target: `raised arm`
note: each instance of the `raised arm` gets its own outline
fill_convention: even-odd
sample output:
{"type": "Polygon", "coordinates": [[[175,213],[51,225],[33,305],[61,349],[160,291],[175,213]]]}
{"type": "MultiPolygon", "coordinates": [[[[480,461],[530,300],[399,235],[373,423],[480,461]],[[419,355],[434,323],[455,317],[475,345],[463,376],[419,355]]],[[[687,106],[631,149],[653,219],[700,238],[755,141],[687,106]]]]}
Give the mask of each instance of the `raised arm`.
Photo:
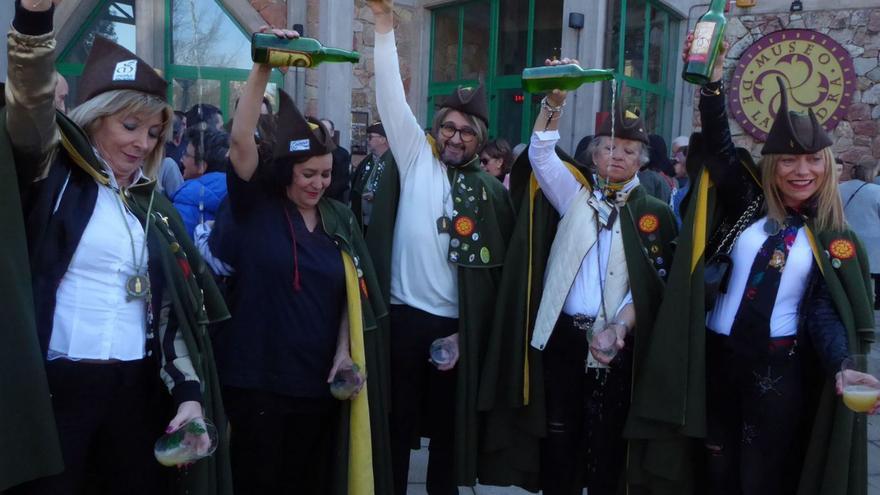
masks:
{"type": "MultiPolygon", "coordinates": [[[[559,139],[558,124],[567,95],[566,91],[554,90],[542,100],[541,109],[536,120],[528,152],[535,176],[541,187],[543,193],[561,216],[565,214],[569,205],[582,186],[563,163],[556,153],[555,146],[559,139]]],[[[551,65],[577,63],[576,60],[564,59],[560,61],[545,60],[546,64],[551,65]]]]}
{"type": "Polygon", "coordinates": [[[54,68],[56,43],[53,30],[53,17],[54,9],[52,0],[22,2],[16,0],[12,28],[8,34],[8,70],[5,94],[7,111],[6,116],[6,127],[13,147],[20,159],[16,163],[20,183],[26,183],[44,174],[59,141],[59,134],[55,116],[54,98],[56,75],[54,68]]]}
{"type": "Polygon", "coordinates": [[[412,163],[425,144],[424,130],[413,113],[407,102],[400,71],[398,56],[393,28],[393,2],[389,0],[367,0],[375,18],[375,34],[374,57],[376,85],[376,98],[378,110],[385,129],[390,147],[402,176],[412,163]]]}

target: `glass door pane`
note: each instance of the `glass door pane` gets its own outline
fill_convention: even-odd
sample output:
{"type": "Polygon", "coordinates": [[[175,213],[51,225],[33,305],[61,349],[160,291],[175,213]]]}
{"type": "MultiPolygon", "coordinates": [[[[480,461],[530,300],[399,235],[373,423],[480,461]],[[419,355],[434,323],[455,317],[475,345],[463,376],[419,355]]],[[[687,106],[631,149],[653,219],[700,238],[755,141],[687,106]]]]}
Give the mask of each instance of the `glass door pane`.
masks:
{"type": "Polygon", "coordinates": [[[461,79],[484,79],[488,71],[489,41],[490,8],[488,2],[477,2],[461,6],[464,12],[464,25],[461,60],[461,79]]]}
{"type": "Polygon", "coordinates": [[[497,60],[497,75],[503,75],[520,74],[527,65],[528,45],[529,0],[502,0],[499,9],[498,43],[497,60]]]}
{"type": "Polygon", "coordinates": [[[119,0],[117,1],[104,1],[96,10],[88,25],[79,35],[75,43],[69,45],[62,55],[61,61],[67,63],[84,63],[92,45],[95,35],[102,36],[113,41],[131,51],[136,53],[135,19],[136,14],[134,4],[135,0],[119,0]]]}
{"type": "Polygon", "coordinates": [[[520,142],[525,111],[525,107],[528,95],[522,89],[502,89],[497,91],[497,97],[498,107],[497,116],[492,123],[493,135],[497,138],[504,138],[513,146],[520,142]]]}
{"type": "Polygon", "coordinates": [[[561,46],[563,15],[563,0],[535,0],[535,12],[533,42],[533,56],[532,65],[543,65],[545,59],[555,57],[560,58],[564,55],[571,56],[571,54],[561,54],[561,46]]]}
{"type": "Polygon", "coordinates": [[[178,78],[173,78],[173,106],[175,110],[187,111],[194,105],[198,103],[210,104],[219,108],[221,107],[220,86],[220,81],[216,80],[206,80],[202,79],[198,80],[178,78]]]}
{"type": "Polygon", "coordinates": [[[639,79],[643,78],[643,65],[645,45],[645,24],[646,4],[643,2],[632,1],[627,3],[624,57],[623,58],[623,70],[624,74],[632,78],[639,79]]]}
{"type": "Polygon", "coordinates": [[[247,69],[252,67],[250,51],[250,40],[228,16],[215,0],[172,0],[170,16],[172,45],[171,50],[171,63],[177,65],[247,69]]]}
{"type": "Polygon", "coordinates": [[[437,9],[433,14],[433,23],[432,58],[433,62],[431,76],[431,82],[445,82],[457,79],[457,71],[459,40],[459,11],[457,7],[437,9]]]}
{"type": "Polygon", "coordinates": [[[651,15],[650,30],[648,35],[649,39],[648,58],[647,74],[649,82],[656,84],[661,84],[664,80],[664,75],[663,71],[666,58],[666,53],[669,48],[668,41],[669,35],[666,31],[666,26],[667,14],[659,9],[651,8],[651,15]]]}

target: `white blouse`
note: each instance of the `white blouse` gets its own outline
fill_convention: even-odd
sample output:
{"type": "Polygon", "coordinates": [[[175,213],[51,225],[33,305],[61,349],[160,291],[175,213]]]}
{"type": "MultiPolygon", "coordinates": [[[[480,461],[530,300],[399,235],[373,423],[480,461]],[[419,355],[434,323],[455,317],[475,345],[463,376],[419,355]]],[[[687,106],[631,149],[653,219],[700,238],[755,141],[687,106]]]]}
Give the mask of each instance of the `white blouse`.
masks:
{"type": "Polygon", "coordinates": [[[142,263],[141,272],[145,273],[148,254],[145,250],[141,261],[141,250],[144,244],[144,230],[138,219],[122,205],[117,193],[107,187],[99,186],[95,207],[67,270],[62,279],[56,293],[56,305],[48,355],[49,359],[92,359],[101,360],[116,359],[126,361],[142,359],[145,353],[146,303],[144,299],[127,300],[126,282],[129,276],[134,275],[136,263],[142,263]],[[133,260],[132,237],[137,257],[133,260]]]}
{"type": "MultiPolygon", "coordinates": [[[[804,228],[800,228],[786,260],[770,322],[770,337],[783,337],[797,334],[799,315],[798,310],[807,285],[813,262],[813,254],[804,228]]],[[[737,240],[731,253],[733,266],[726,294],[719,294],[714,308],[707,316],[707,327],[718,334],[729,335],[735,317],[738,311],[755,257],[763,244],[769,236],[763,229],[767,219],[765,216],[743,231],[737,240]]]]}

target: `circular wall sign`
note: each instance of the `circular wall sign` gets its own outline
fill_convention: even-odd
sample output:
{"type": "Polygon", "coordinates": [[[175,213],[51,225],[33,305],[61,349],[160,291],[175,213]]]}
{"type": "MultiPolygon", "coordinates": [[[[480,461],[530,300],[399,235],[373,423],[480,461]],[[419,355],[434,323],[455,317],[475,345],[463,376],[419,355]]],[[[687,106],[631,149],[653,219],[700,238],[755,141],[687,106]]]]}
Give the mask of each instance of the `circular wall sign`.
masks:
{"type": "Polygon", "coordinates": [[[733,78],[730,105],[733,116],[747,133],[761,141],[765,140],[778,110],[780,99],[777,76],[782,78],[788,91],[789,110],[804,112],[811,108],[824,128],[831,132],[845,116],[855,90],[857,80],[851,56],[845,48],[829,37],[816,31],[801,29],[791,29],[771,33],[761,38],[747,49],[738,62],[733,78]]]}

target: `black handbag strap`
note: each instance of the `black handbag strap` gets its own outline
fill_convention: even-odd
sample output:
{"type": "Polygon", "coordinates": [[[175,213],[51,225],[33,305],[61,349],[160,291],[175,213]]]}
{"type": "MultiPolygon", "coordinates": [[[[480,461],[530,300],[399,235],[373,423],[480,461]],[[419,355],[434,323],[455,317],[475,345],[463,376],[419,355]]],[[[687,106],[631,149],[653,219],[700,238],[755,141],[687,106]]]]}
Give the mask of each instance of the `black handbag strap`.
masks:
{"type": "Polygon", "coordinates": [[[850,203],[860,190],[868,184],[869,183],[865,182],[855,190],[848,199],[844,206],[844,210],[847,210],[846,209],[850,203]]]}
{"type": "Polygon", "coordinates": [[[758,195],[746,208],[735,224],[729,229],[716,250],[716,254],[721,253],[729,255],[732,250],[733,246],[740,235],[752,222],[763,202],[763,195],[758,195]]]}

